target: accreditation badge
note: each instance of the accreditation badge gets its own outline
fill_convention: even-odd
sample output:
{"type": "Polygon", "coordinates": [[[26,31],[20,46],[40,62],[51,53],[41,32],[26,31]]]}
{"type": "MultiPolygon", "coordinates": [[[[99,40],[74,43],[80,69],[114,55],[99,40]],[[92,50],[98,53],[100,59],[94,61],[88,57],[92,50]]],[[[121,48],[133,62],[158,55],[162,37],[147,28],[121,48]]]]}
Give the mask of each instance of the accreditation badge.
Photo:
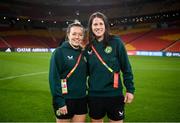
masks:
{"type": "Polygon", "coordinates": [[[113,86],[114,88],[118,88],[119,78],[119,73],[114,73],[114,79],[113,86]]]}
{"type": "Polygon", "coordinates": [[[67,94],[68,93],[67,84],[67,79],[61,79],[61,82],[62,94],[67,94]]]}
{"type": "Polygon", "coordinates": [[[110,46],[108,46],[105,48],[105,52],[108,54],[112,52],[112,47],[110,46]]]}

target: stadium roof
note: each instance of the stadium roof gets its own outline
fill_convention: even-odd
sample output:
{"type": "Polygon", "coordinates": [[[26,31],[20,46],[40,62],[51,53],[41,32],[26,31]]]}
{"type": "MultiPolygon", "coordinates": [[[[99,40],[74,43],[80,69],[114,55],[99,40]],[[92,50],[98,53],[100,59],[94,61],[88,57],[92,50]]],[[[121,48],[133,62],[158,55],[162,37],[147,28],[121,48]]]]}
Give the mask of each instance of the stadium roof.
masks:
{"type": "MultiPolygon", "coordinates": [[[[42,20],[55,20],[60,21],[76,19],[85,20],[89,17],[89,15],[96,11],[100,11],[104,13],[110,18],[125,16],[131,16],[134,14],[143,14],[141,11],[144,5],[144,3],[151,3],[151,6],[155,7],[157,2],[165,4],[164,5],[162,10],[160,7],[161,11],[161,13],[164,8],[168,7],[169,3],[175,3],[179,5],[180,7],[180,1],[178,0],[1,0],[0,3],[0,16],[16,17],[21,18],[26,18],[42,20]]],[[[147,11],[142,10],[145,12],[147,11]]],[[[148,10],[147,13],[148,15],[148,10]]]]}

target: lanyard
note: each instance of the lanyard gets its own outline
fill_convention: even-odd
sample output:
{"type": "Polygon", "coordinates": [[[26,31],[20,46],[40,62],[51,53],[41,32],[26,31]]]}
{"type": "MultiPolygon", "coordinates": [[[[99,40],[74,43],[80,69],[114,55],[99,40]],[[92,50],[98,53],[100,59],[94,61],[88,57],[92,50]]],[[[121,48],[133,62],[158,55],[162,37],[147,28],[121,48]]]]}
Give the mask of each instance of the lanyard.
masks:
{"type": "Polygon", "coordinates": [[[67,80],[69,77],[70,77],[77,67],[79,65],[81,57],[82,57],[82,51],[78,57],[77,61],[75,65],[71,70],[66,77],[67,80]]]}
{"type": "Polygon", "coordinates": [[[91,47],[94,52],[103,65],[112,73],[113,73],[113,70],[109,67],[98,53],[93,45],[91,45],[91,47]]]}
{"type": "Polygon", "coordinates": [[[101,56],[100,56],[92,44],[91,47],[94,52],[103,65],[112,73],[113,73],[114,77],[113,87],[116,88],[118,88],[119,74],[115,72],[115,74],[113,71],[104,61],[101,56]]]}

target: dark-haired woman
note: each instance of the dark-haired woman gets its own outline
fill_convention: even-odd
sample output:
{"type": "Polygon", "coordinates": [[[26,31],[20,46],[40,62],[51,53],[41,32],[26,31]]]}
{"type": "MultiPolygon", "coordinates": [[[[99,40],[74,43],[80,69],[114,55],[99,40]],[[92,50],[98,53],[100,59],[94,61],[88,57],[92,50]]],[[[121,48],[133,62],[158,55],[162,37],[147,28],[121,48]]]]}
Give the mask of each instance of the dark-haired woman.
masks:
{"type": "Polygon", "coordinates": [[[118,36],[110,35],[109,32],[109,26],[107,18],[105,15],[99,12],[96,12],[91,15],[89,19],[88,28],[89,34],[89,45],[87,49],[87,62],[89,69],[89,75],[88,84],[89,82],[88,101],[89,113],[92,122],[102,122],[105,115],[108,117],[110,122],[123,122],[124,116],[125,116],[124,107],[125,103],[131,103],[134,97],[134,89],[135,91],[133,80],[133,75],[130,63],[127,54],[126,50],[121,40],[118,36]],[[127,92],[123,95],[123,83],[127,92]],[[120,79],[120,74],[122,72],[123,80],[120,79]]]}

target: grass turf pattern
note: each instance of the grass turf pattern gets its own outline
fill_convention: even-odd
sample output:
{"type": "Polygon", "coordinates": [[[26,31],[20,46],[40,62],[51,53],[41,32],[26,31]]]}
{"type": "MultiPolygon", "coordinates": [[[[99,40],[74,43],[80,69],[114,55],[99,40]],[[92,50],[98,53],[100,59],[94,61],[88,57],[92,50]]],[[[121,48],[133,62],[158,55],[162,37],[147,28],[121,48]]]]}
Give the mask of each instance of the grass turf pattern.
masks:
{"type": "MultiPolygon", "coordinates": [[[[6,53],[0,52],[0,121],[17,122],[19,121],[24,122],[28,121],[29,122],[54,122],[55,118],[53,112],[51,102],[51,97],[49,89],[48,74],[50,57],[51,53],[6,53]]],[[[180,94],[180,58],[176,57],[158,57],[136,56],[130,56],[130,61],[132,65],[134,76],[135,85],[136,89],[134,103],[126,105],[126,122],[150,122],[148,121],[155,122],[176,122],[180,121],[180,94]]],[[[87,121],[89,121],[89,117],[87,115],[87,121]]],[[[107,118],[104,119],[107,121],[107,118]]]]}

